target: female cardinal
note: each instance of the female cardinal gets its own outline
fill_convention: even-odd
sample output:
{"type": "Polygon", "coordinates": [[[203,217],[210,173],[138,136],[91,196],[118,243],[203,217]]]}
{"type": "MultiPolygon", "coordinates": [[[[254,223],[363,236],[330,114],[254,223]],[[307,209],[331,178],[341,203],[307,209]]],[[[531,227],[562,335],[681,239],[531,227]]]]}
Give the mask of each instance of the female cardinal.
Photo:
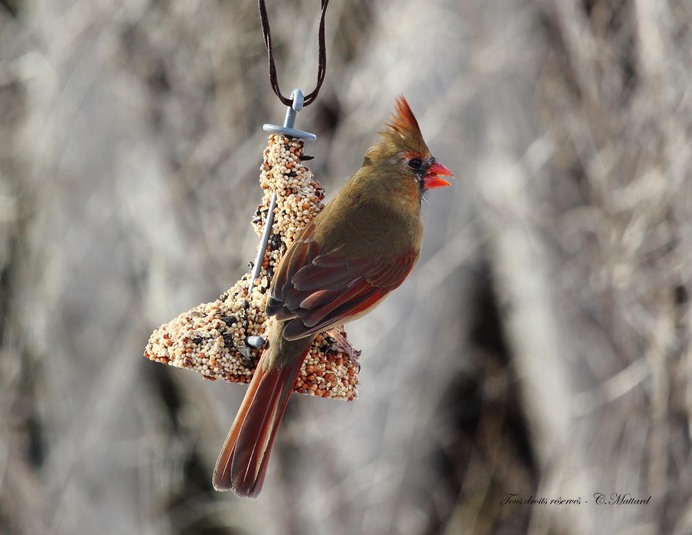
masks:
{"type": "Polygon", "coordinates": [[[214,487],[218,490],[231,490],[242,496],[257,496],[264,480],[272,445],[299,371],[314,338],[319,333],[353,320],[369,312],[390,292],[403,282],[418,260],[422,241],[421,202],[425,190],[451,185],[443,176],[453,177],[452,173],[432,157],[409,105],[402,96],[396,101],[396,112],[376,145],[367,151],[362,166],[337,195],[302,232],[280,261],[270,287],[267,316],[272,318],[268,330],[268,347],[262,354],[247,392],[219,456],[213,476],[214,487]]]}

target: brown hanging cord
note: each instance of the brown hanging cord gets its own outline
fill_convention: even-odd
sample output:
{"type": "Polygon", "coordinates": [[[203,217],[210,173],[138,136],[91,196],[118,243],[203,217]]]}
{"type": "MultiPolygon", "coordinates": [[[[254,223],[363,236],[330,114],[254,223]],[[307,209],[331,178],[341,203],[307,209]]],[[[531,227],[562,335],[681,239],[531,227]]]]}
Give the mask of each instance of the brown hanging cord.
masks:
{"type": "MultiPolygon", "coordinates": [[[[282,103],[287,106],[291,106],[293,100],[287,97],[282,94],[279,86],[277,73],[273,53],[269,21],[266,9],[265,0],[258,0],[261,25],[265,44],[268,54],[269,75],[272,88],[275,93],[282,103]]],[[[319,92],[325,77],[327,63],[326,56],[325,31],[325,14],[330,0],[321,0],[321,12],[318,33],[318,63],[317,84],[313,91],[304,97],[303,106],[307,106],[315,100],[319,92]]]]}

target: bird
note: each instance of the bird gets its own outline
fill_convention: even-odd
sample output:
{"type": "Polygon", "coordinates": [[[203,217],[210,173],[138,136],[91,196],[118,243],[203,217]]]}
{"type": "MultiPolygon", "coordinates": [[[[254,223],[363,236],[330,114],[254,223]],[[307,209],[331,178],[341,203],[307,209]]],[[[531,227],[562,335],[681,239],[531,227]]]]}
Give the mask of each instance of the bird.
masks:
{"type": "Polygon", "coordinates": [[[274,440],[302,364],[316,335],[354,320],[369,312],[406,279],[420,256],[422,237],[421,207],[424,194],[431,189],[449,186],[453,173],[433,157],[422,136],[419,125],[403,94],[396,99],[394,115],[379,134],[379,139],[365,154],[361,167],[326,206],[303,230],[281,258],[270,285],[267,303],[267,342],[247,391],[218,458],[212,480],[215,490],[229,490],[242,497],[256,497],[262,488],[274,440]]]}

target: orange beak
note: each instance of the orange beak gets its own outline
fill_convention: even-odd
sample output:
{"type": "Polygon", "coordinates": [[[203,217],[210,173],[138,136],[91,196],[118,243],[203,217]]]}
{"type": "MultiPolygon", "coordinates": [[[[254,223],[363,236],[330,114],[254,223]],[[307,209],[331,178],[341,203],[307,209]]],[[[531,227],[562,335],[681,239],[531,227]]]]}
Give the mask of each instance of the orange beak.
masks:
{"type": "Polygon", "coordinates": [[[453,173],[443,165],[435,161],[428,169],[427,172],[423,178],[423,185],[424,189],[430,189],[449,186],[452,184],[448,181],[441,177],[443,176],[447,176],[454,179],[453,173]]]}

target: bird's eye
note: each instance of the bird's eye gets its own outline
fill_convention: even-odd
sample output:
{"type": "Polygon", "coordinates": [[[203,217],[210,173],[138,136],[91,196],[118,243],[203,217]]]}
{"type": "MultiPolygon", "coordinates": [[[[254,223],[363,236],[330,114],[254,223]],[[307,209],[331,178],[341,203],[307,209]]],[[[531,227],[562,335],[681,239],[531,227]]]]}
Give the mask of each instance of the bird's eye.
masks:
{"type": "Polygon", "coordinates": [[[422,167],[422,160],[418,158],[413,158],[408,161],[408,167],[415,171],[419,171],[422,167]]]}

